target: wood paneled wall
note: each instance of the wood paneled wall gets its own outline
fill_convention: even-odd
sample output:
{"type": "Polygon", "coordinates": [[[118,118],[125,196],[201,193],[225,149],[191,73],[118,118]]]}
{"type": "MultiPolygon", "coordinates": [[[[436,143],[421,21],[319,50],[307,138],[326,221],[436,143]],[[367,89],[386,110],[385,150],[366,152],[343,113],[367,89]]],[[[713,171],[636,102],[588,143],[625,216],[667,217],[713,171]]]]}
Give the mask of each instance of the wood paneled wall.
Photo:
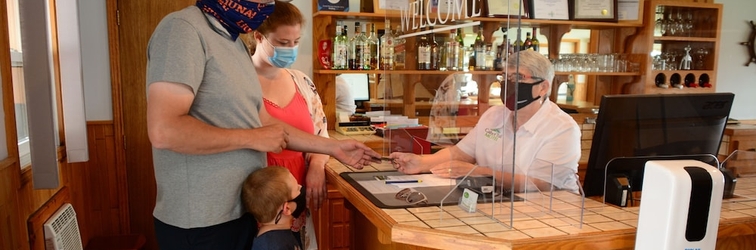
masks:
{"type": "Polygon", "coordinates": [[[45,205],[60,189],[66,186],[70,195],[70,200],[76,211],[83,242],[85,246],[89,239],[99,236],[129,233],[128,222],[127,192],[121,180],[125,177],[125,172],[115,166],[115,144],[112,121],[89,121],[87,125],[87,129],[90,161],[83,163],[68,164],[63,157],[60,163],[61,188],[52,190],[34,190],[31,181],[31,171],[20,171],[17,161],[0,162],[0,249],[16,250],[29,249],[44,249],[44,237],[42,228],[27,228],[27,221],[35,214],[47,209],[45,205]]]}

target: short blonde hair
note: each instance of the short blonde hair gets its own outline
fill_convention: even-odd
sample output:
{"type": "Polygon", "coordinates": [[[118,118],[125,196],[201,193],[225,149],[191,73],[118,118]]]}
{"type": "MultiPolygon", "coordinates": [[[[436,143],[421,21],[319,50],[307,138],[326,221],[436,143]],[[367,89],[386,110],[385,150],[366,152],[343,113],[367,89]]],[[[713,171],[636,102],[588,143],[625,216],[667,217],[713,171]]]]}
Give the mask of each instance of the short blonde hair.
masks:
{"type": "Polygon", "coordinates": [[[248,176],[245,181],[242,188],[242,201],[247,211],[253,215],[258,222],[263,223],[273,221],[279,212],[281,205],[290,200],[292,191],[287,183],[287,178],[290,174],[288,169],[276,166],[269,166],[255,171],[248,176]]]}

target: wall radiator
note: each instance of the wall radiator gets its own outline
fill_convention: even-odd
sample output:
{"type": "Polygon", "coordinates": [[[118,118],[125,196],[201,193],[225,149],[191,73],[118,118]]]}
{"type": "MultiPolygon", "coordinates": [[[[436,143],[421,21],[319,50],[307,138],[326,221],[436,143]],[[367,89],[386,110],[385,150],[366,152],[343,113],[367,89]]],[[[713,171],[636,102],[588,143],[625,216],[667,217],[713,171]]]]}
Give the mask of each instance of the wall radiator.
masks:
{"type": "Polygon", "coordinates": [[[83,250],[76,214],[71,204],[66,203],[47,220],[44,225],[45,244],[47,250],[83,250]]]}

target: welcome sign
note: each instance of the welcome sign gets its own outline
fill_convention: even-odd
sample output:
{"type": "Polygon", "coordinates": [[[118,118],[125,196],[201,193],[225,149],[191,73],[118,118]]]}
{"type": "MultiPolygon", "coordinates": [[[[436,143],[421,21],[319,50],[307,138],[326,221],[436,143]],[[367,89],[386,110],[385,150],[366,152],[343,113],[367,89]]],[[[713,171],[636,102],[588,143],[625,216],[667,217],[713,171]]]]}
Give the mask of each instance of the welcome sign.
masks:
{"type": "MultiPolygon", "coordinates": [[[[401,30],[405,32],[422,28],[446,24],[481,16],[482,11],[482,1],[452,0],[416,0],[407,3],[406,5],[399,5],[399,9],[401,25],[401,30]]],[[[480,22],[473,22],[462,24],[449,26],[445,26],[441,29],[435,29],[436,32],[476,25],[480,22]]],[[[405,37],[410,36],[420,35],[420,33],[406,34],[405,37]]]]}

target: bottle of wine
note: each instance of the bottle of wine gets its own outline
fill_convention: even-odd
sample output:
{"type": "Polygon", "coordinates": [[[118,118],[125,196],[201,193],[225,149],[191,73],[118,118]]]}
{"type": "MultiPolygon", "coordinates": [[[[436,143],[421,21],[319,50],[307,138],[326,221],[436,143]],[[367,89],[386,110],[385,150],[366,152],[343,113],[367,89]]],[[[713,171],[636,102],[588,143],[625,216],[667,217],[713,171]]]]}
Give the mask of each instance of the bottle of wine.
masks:
{"type": "Polygon", "coordinates": [[[375,70],[379,69],[379,39],[376,32],[375,27],[375,23],[371,23],[370,33],[367,39],[367,43],[369,49],[366,54],[367,60],[367,67],[365,69],[371,70],[369,69],[375,70]]]}
{"type": "Polygon", "coordinates": [[[523,48],[521,48],[525,50],[532,49],[532,41],[531,34],[532,33],[528,32],[526,34],[526,39],[523,43],[523,48]]]}
{"type": "Polygon", "coordinates": [[[524,47],[524,43],[521,39],[520,34],[518,31],[517,38],[514,43],[512,47],[513,47],[513,53],[516,53],[520,51],[525,49],[524,47]]]}
{"type": "Polygon", "coordinates": [[[540,41],[536,38],[538,37],[537,28],[534,27],[531,41],[531,47],[534,51],[538,52],[540,49],[540,41]]]}
{"type": "Polygon", "coordinates": [[[482,24],[478,27],[477,34],[474,44],[473,45],[475,56],[475,64],[474,69],[477,70],[486,70],[485,63],[486,56],[485,55],[485,47],[482,24]]]}
{"type": "Polygon", "coordinates": [[[333,45],[332,58],[333,64],[332,69],[340,70],[344,70],[348,69],[348,54],[349,46],[347,38],[345,26],[342,26],[341,22],[338,22],[337,24],[335,37],[333,39],[333,45]]]}
{"type": "Polygon", "coordinates": [[[394,69],[401,70],[406,68],[406,40],[403,38],[398,38],[403,35],[403,33],[400,25],[397,25],[396,32],[394,40],[394,69]]]}
{"type": "MultiPolygon", "coordinates": [[[[416,52],[417,50],[417,70],[431,70],[431,45],[428,39],[427,35],[423,36],[418,36],[419,40],[417,43],[416,52]]],[[[421,28],[421,31],[425,31],[425,28],[421,28]]]]}
{"type": "Polygon", "coordinates": [[[430,33],[427,34],[429,42],[431,55],[431,62],[430,60],[431,65],[430,66],[431,70],[439,70],[439,65],[441,49],[435,38],[435,34],[433,31],[433,26],[431,26],[430,29],[430,33]]]}
{"type": "Polygon", "coordinates": [[[379,65],[380,69],[387,70],[394,70],[394,42],[395,38],[392,32],[390,24],[390,20],[386,20],[385,27],[386,27],[385,34],[381,37],[380,42],[380,61],[379,65]]]}

